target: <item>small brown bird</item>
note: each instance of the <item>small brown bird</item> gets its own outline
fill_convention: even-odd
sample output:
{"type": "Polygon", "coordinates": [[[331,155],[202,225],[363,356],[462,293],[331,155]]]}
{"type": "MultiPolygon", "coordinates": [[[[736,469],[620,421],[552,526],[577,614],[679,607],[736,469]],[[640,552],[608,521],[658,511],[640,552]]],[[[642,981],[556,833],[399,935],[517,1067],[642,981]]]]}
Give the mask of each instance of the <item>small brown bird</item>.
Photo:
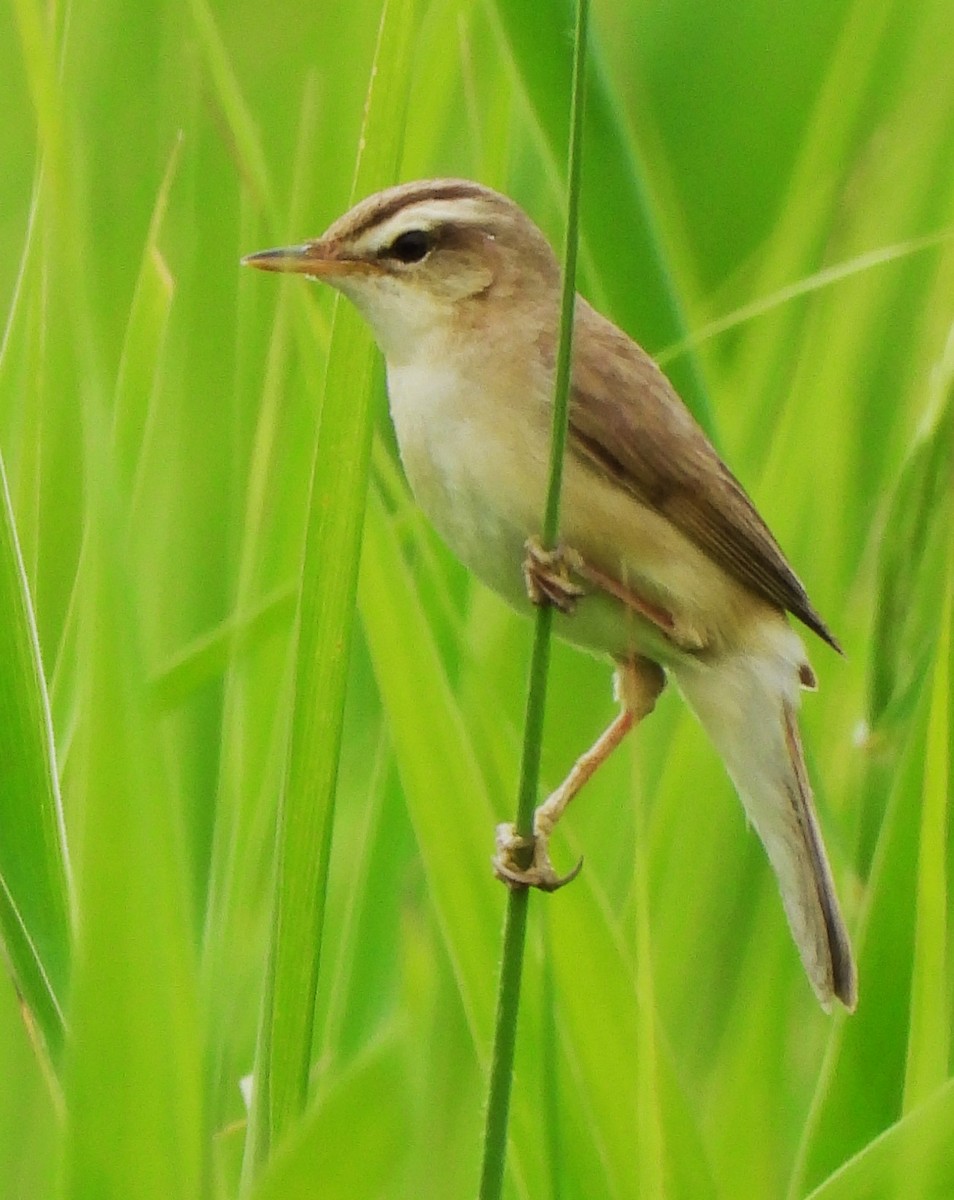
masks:
{"type": "Polygon", "coordinates": [[[524,845],[510,826],[498,832],[497,873],[513,886],[559,887],[565,882],[551,866],[546,843],[556,821],[584,782],[633,726],[650,711],[670,675],[719,751],[775,871],[790,927],[810,981],[823,1007],[836,998],[851,1010],[856,1004],[856,972],[817,822],[796,721],[800,688],[815,688],[815,675],[785,614],[789,611],[835,649],[840,649],[754,506],[651,358],[635,342],[577,295],[569,431],[562,498],[561,545],[549,554],[536,542],[546,493],[561,280],[559,263],[542,232],[513,201],[472,181],[439,179],[404,184],[371,196],[344,215],[314,242],[251,255],[243,261],[264,270],[301,273],[328,282],[348,297],[366,318],[386,359],[390,406],[406,475],[418,502],[461,561],[514,606],[528,612],[531,602],[556,604],[556,630],[563,638],[614,660],[621,714],[536,813],[532,863],[522,866],[524,845]]]}

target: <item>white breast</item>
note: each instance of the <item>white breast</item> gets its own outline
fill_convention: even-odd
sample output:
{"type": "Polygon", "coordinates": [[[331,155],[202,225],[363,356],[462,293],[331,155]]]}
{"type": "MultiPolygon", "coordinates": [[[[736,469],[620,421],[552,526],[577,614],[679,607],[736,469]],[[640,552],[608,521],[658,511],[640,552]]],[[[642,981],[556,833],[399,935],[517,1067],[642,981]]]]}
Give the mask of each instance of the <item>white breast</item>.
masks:
{"type": "Polygon", "coordinates": [[[482,372],[482,387],[476,384],[463,363],[451,364],[436,357],[387,369],[391,411],[405,472],[419,505],[454,552],[479,577],[513,603],[524,601],[521,567],[524,541],[537,527],[543,510],[546,439],[529,437],[533,409],[517,418],[507,401],[498,405],[488,393],[488,375],[482,372]]]}

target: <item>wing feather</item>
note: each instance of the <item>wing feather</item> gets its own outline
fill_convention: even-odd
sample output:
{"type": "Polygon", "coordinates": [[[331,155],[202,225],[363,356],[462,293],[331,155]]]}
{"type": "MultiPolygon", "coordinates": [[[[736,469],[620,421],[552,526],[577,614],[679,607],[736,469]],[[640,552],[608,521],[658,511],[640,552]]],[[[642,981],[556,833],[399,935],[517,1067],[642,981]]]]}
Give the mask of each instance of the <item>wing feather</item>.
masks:
{"type": "MultiPolygon", "coordinates": [[[[728,573],[768,601],[790,612],[839,652],[839,644],[809,600],[806,591],[741,485],[727,468],[654,361],[613,324],[589,308],[587,340],[578,339],[587,349],[575,357],[570,412],[569,449],[593,469],[609,476],[645,504],[658,510],[728,573]]],[[[578,299],[578,313],[586,304],[578,299]]]]}

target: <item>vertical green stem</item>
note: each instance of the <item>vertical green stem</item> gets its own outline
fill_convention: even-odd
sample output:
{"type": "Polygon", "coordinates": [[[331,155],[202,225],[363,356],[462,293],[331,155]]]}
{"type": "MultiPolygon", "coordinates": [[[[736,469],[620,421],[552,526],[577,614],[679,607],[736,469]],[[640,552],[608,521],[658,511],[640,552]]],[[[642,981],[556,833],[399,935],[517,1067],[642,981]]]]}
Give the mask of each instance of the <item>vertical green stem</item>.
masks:
{"type": "MultiPolygon", "coordinates": [[[[558,535],[564,457],[568,427],[577,250],[578,202],[580,190],[588,0],[578,0],[575,35],[568,178],[568,197],[559,342],[556,370],[549,481],[542,533],[543,545],[552,548],[558,535]]],[[[529,898],[528,888],[510,890],[505,924],[489,1094],[485,1128],[484,1151],[479,1200],[498,1200],[502,1193],[512,1079],[529,898]]],[[[537,794],[553,614],[546,604],[537,610],[529,683],[516,826],[520,833],[530,835],[537,794]]]]}

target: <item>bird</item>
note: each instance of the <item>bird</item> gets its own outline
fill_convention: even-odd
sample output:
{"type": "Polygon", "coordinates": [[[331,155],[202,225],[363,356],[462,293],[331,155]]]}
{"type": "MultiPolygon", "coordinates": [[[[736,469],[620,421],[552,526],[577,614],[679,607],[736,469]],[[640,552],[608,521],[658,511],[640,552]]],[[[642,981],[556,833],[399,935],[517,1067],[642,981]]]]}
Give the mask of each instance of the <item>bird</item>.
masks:
{"type": "Polygon", "coordinates": [[[495,872],[512,887],[554,890],[569,881],[552,867],[547,846],[554,826],[578,790],[633,727],[651,712],[667,680],[672,680],[719,753],[776,876],[787,920],[808,980],[823,1008],[857,1006],[857,972],[817,818],[798,727],[800,692],[818,685],[789,613],[837,652],[842,651],[763,519],[655,361],[629,335],[575,294],[567,439],[558,545],[544,548],[539,538],[548,480],[562,268],[546,236],[516,201],[467,179],[437,178],[399,184],[362,199],[315,240],[247,255],[242,263],[262,270],[300,274],[332,285],[358,308],[385,358],[389,405],[404,472],[418,505],[463,564],[520,612],[551,603],[557,636],[613,662],[619,715],[536,812],[530,845],[512,826],[498,827],[495,872]]]}

